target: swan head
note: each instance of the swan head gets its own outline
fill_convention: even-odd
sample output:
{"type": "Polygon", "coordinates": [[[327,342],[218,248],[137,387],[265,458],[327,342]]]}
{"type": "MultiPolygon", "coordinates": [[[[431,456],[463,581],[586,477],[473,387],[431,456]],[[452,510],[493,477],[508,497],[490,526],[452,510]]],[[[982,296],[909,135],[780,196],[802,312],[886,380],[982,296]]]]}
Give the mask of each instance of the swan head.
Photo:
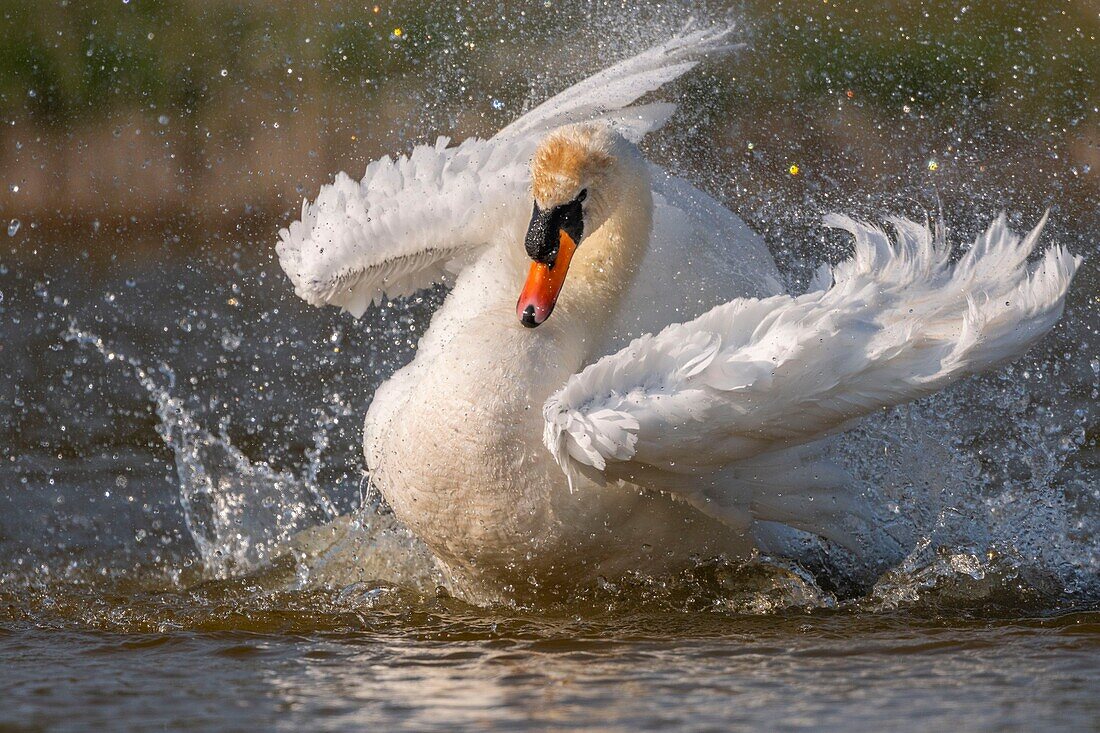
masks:
{"type": "Polygon", "coordinates": [[[624,166],[620,164],[626,158],[636,156],[636,149],[617,132],[606,125],[587,123],[566,126],[550,132],[537,148],[531,163],[533,203],[533,211],[525,239],[526,252],[533,262],[517,305],[517,314],[523,325],[533,328],[545,321],[552,311],[562,288],[573,255],[588,234],[598,229],[608,219],[622,197],[624,166]]]}

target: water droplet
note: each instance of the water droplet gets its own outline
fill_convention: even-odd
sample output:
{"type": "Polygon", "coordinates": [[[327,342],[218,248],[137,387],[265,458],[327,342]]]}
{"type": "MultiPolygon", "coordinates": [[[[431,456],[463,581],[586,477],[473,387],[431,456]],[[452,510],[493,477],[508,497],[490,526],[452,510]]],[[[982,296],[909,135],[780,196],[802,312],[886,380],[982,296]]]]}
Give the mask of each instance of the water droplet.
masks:
{"type": "Polygon", "coordinates": [[[158,123],[163,126],[168,124],[169,120],[168,115],[162,114],[158,117],[158,123]]]}
{"type": "Polygon", "coordinates": [[[227,351],[235,351],[242,344],[242,337],[238,334],[227,331],[222,333],[221,342],[222,347],[227,351]]]}
{"type": "Polygon", "coordinates": [[[491,100],[491,105],[494,110],[503,110],[505,105],[503,101],[495,98],[491,100]]]}
{"type": "Polygon", "coordinates": [[[21,226],[21,221],[18,219],[12,219],[9,223],[7,230],[8,236],[13,237],[17,234],[21,226]]]}

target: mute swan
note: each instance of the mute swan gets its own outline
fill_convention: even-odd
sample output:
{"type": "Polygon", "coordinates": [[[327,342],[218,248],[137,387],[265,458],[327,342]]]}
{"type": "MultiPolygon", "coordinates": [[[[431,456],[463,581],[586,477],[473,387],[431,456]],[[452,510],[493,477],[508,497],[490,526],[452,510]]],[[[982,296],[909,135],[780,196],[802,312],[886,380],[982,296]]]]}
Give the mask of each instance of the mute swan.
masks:
{"type": "Polygon", "coordinates": [[[416,147],[408,157],[372,162],[359,184],[341,173],[281,236],[276,251],[299,296],[315,305],[334,304],[359,317],[370,304],[443,281],[454,285],[408,364],[378,389],[365,420],[364,451],[371,479],[400,519],[433,550],[461,589],[503,597],[571,587],[638,569],[658,573],[684,567],[699,556],[748,554],[771,523],[799,528],[855,548],[852,525],[866,513],[844,476],[824,458],[820,442],[872,411],[910,400],[1020,354],[1055,324],[1079,260],[1057,246],[1029,266],[1043,223],[1021,240],[1009,232],[1001,216],[954,266],[942,231],[895,219],[896,242],[877,229],[837,216],[827,221],[854,234],[853,258],[821,272],[807,294],[784,295],[775,266],[761,239],[712,198],[645,161],[634,144],[671,115],[670,104],[631,106],[639,97],[691,69],[703,53],[729,50],[726,30],[689,31],[587,79],[531,111],[490,139],[416,147]]]}

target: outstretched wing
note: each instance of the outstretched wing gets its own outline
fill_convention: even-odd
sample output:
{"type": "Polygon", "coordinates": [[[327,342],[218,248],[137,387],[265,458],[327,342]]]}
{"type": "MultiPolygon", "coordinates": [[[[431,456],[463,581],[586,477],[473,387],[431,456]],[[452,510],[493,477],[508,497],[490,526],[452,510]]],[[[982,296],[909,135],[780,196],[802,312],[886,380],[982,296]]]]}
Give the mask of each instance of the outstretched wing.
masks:
{"type": "Polygon", "coordinates": [[[733,300],[695,319],[640,338],[575,375],[544,406],[546,445],[569,476],[579,471],[597,478],[625,478],[645,486],[673,490],[736,463],[818,439],[875,410],[926,395],[966,376],[1017,356],[1052,327],[1062,311],[1066,291],[1080,261],[1061,247],[1052,247],[1032,267],[1026,264],[1046,219],[1022,240],[1010,232],[1001,215],[953,267],[941,227],[935,232],[906,220],[894,219],[896,242],[881,230],[834,215],[827,223],[850,231],[856,239],[853,258],[818,274],[818,289],[805,295],[733,300]]]}
{"type": "Polygon", "coordinates": [[[544,131],[563,124],[598,119],[610,120],[634,142],[664,124],[676,106],[668,104],[630,105],[646,93],[689,71],[705,53],[730,50],[728,27],[686,32],[576,84],[529,112],[489,140],[472,138],[454,147],[442,136],[435,145],[419,145],[407,157],[383,158],[370,164],[358,183],[343,172],[321,190],[314,203],[303,202],[301,219],[280,231],[276,252],[298,295],[313,305],[336,305],[359,317],[372,302],[412,293],[456,274],[503,229],[521,229],[530,214],[528,160],[544,131]]]}
{"type": "Polygon", "coordinates": [[[314,306],[335,305],[358,317],[372,304],[389,298],[407,295],[457,274],[501,228],[522,226],[528,149],[517,140],[503,145],[475,138],[448,148],[449,139],[440,137],[435,146],[419,145],[409,155],[393,159],[387,156],[370,164],[359,183],[343,172],[321,190],[315,202],[303,202],[301,219],[280,231],[276,252],[298,295],[314,306]]]}
{"type": "MultiPolygon", "coordinates": [[[[741,46],[728,42],[733,28],[724,26],[695,30],[689,24],[674,37],[589,77],[536,107],[500,131],[496,137],[537,136],[562,125],[609,116],[631,127],[632,114],[615,115],[644,95],[683,75],[696,66],[703,54],[729,52],[741,46]]],[[[657,109],[672,113],[675,105],[660,105],[657,109]]],[[[629,131],[623,134],[635,141],[642,136],[635,131],[633,138],[629,131]]],[[[663,124],[667,116],[658,123],[663,124]]]]}

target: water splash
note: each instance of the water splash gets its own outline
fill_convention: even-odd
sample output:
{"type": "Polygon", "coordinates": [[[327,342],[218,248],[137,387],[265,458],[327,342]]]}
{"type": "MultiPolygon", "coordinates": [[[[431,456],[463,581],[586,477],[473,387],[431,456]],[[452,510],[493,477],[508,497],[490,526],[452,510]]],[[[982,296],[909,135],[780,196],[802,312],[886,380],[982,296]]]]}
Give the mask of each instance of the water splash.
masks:
{"type": "MultiPolygon", "coordinates": [[[[1070,470],[1085,437],[1069,415],[1053,420],[1050,407],[1033,398],[1030,385],[1009,371],[867,420],[841,442],[840,458],[864,483],[884,532],[894,541],[893,555],[860,565],[871,581],[848,602],[869,610],[986,606],[1052,608],[1097,598],[1100,558],[1094,514],[1073,502],[1074,490],[1088,498],[1087,474],[1070,470]],[[982,436],[982,424],[1000,424],[995,434],[982,436]]],[[[107,363],[125,366],[149,395],[158,419],[156,430],[175,456],[180,504],[206,578],[228,578],[272,568],[280,557],[292,557],[295,571],[283,582],[295,587],[357,587],[380,580],[426,591],[447,583],[427,550],[361,491],[359,511],[340,518],[319,477],[339,421],[359,418],[356,409],[334,392],[318,411],[301,476],[251,461],[231,443],[224,421],[215,435],[201,427],[177,395],[175,373],[166,363],[152,369],[72,322],[63,339],[99,353],[107,363]]],[[[738,613],[767,613],[792,608],[829,608],[844,604],[822,587],[841,588],[853,560],[811,539],[790,553],[798,562],[765,558],[696,572],[715,576],[701,585],[694,580],[672,601],[653,590],[665,582],[647,578],[599,589],[618,605],[640,597],[665,606],[701,607],[738,613]]]]}
{"type": "MultiPolygon", "coordinates": [[[[158,420],[156,430],[175,456],[180,498],[186,525],[199,553],[207,577],[222,578],[255,570],[290,548],[290,541],[298,532],[336,518],[336,510],[321,488],[309,480],[304,481],[287,472],[275,470],[262,462],[252,463],[226,437],[224,422],[216,436],[199,426],[178,396],[173,396],[175,373],[164,363],[151,372],[139,359],[125,354],[73,322],[63,334],[65,340],[97,351],[108,362],[127,366],[152,400],[158,420]]],[[[321,444],[310,460],[320,460],[321,444]]]]}
{"type": "Polygon", "coordinates": [[[1033,358],[999,373],[972,380],[944,393],[868,419],[844,440],[845,461],[862,479],[878,513],[877,521],[898,539],[903,552],[878,574],[869,593],[857,603],[876,610],[978,607],[1052,609],[1092,604],[1100,597],[1100,518],[1096,512],[1098,496],[1087,457],[1084,415],[1072,403],[1045,399],[1020,373],[1056,371],[1049,363],[1027,364],[1033,358]]]}

